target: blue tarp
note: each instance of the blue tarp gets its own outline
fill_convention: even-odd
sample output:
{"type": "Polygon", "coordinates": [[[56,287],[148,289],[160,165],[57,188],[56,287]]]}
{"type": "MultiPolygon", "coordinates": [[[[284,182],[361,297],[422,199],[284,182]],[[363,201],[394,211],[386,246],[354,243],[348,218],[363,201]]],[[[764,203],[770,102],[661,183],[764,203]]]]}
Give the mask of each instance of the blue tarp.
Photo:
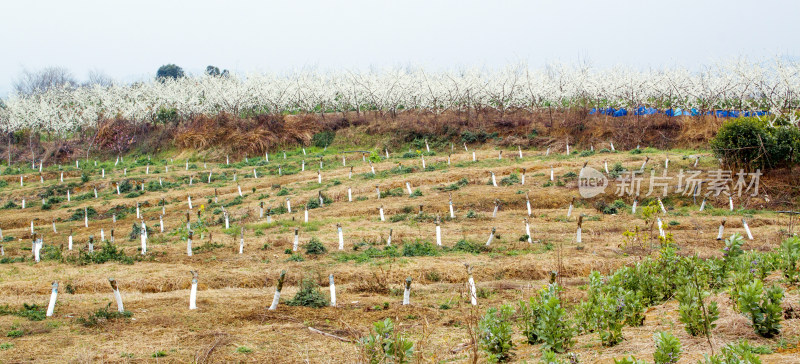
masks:
{"type": "MultiPolygon", "coordinates": [[[[724,110],[716,110],[714,111],[707,111],[705,115],[715,115],[718,117],[726,117],[737,118],[743,116],[763,116],[770,113],[763,111],[724,110]]],[[[611,108],[592,108],[589,113],[591,115],[599,114],[604,115],[608,115],[614,117],[628,116],[628,110],[624,108],[617,109],[611,108]]],[[[663,110],[664,114],[668,116],[698,116],[702,113],[695,108],[689,110],[684,110],[680,108],[670,109],[663,110]]],[[[659,110],[651,107],[640,106],[633,111],[633,115],[651,115],[661,113],[663,112],[659,110]]]]}

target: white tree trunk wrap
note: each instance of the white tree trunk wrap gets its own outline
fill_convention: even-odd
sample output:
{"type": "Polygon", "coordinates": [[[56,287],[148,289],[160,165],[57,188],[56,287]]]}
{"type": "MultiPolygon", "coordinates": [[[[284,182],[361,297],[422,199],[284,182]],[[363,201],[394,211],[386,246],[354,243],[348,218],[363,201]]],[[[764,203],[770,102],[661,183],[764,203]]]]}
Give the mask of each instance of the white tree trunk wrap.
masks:
{"type": "Polygon", "coordinates": [[[753,240],[753,236],[749,227],[749,226],[744,218],[742,218],[742,223],[745,230],[747,234],[749,240],[753,240]]]}
{"type": "Polygon", "coordinates": [[[124,312],[124,308],[123,303],[120,292],[118,288],[116,280],[112,278],[108,278],[111,285],[113,292],[117,305],[117,309],[120,313],[124,312]]]}
{"type": "Polygon", "coordinates": [[[198,276],[197,272],[193,271],[191,272],[193,276],[190,293],[190,297],[189,310],[193,310],[197,309],[196,302],[197,290],[198,280],[198,276]]]}
{"type": "Polygon", "coordinates": [[[410,291],[411,281],[412,281],[411,277],[408,277],[405,282],[403,298],[403,305],[409,305],[410,303],[410,291]]]}
{"type": "Polygon", "coordinates": [[[147,250],[147,242],[146,227],[143,221],[142,224],[142,230],[140,234],[141,244],[141,255],[145,255],[147,250]]]}
{"type": "Polygon", "coordinates": [[[475,284],[472,274],[470,274],[468,278],[468,282],[470,290],[470,296],[471,304],[474,306],[478,305],[477,304],[477,296],[475,284]]]}
{"type": "Polygon", "coordinates": [[[329,277],[330,297],[330,303],[331,307],[336,307],[336,289],[334,281],[334,275],[330,273],[329,277]]]}
{"type": "Polygon", "coordinates": [[[54,313],[54,310],[57,299],[58,288],[58,284],[55,280],[52,284],[51,294],[46,314],[46,317],[52,317],[54,313]]]}
{"type": "Polygon", "coordinates": [[[339,244],[339,250],[343,250],[344,248],[344,243],[342,227],[337,225],[339,244]]]}
{"type": "Polygon", "coordinates": [[[275,310],[279,304],[280,296],[281,291],[286,273],[285,269],[281,273],[277,283],[276,289],[274,295],[273,300],[269,308],[269,310],[275,310]]]}
{"type": "Polygon", "coordinates": [[[524,220],[525,226],[525,230],[526,234],[528,237],[527,241],[529,242],[527,243],[532,243],[532,239],[531,234],[530,227],[529,223],[527,219],[524,220]]]}
{"type": "Polygon", "coordinates": [[[490,233],[490,235],[486,243],[486,246],[489,246],[491,243],[493,241],[496,229],[496,228],[493,227],[490,233]]]}

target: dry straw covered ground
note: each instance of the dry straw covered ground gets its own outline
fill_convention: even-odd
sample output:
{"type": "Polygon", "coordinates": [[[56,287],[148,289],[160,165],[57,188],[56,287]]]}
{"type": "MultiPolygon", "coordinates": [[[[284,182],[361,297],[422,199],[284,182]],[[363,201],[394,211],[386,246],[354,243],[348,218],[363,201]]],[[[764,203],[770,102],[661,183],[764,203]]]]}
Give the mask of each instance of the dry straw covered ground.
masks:
{"type": "MultiPolygon", "coordinates": [[[[374,162],[375,177],[361,153],[345,153],[360,148],[300,149],[270,154],[270,161],[241,155],[212,158],[186,152],[139,158],[128,156],[115,168],[113,160],[95,163],[81,160],[83,172],[64,164],[64,183],[57,166],[46,167],[40,184],[38,170],[0,177],[9,184],[1,189],[3,203],[26,199],[27,207],[0,209],[5,257],[25,260],[0,264],[0,307],[19,308],[25,303],[47,306],[52,281],[59,281],[59,294],[54,316],[38,322],[15,315],[0,315],[0,333],[21,332],[21,337],[0,337],[0,362],[358,362],[361,358],[358,345],[315,332],[310,327],[351,342],[367,334],[373,322],[391,317],[415,344],[415,362],[464,362],[470,360],[468,324],[471,309],[465,263],[471,264],[478,289],[478,315],[488,308],[527,299],[546,284],[550,273],[557,269],[567,307],[585,298],[589,272],[596,270],[604,274],[658,252],[657,242],[627,240],[622,233],[645,225],[640,212],[631,214],[632,197],[620,198],[627,204],[615,214],[604,214],[595,207],[598,201],[613,202],[613,182],[606,195],[588,200],[579,198],[576,175],[584,164],[602,171],[604,161],[637,170],[648,156],[648,168],[661,172],[668,157],[670,173],[692,168],[695,154],[701,156],[698,169],[717,169],[717,160],[706,151],[646,149],[639,155],[627,151],[565,154],[562,148],[521,151],[506,147],[500,160],[499,150],[486,147],[477,150],[477,162],[472,162],[472,151],[456,145],[448,165],[449,146],[438,145],[423,171],[421,157],[402,158],[405,151],[391,151],[391,158],[374,162]],[[315,280],[328,296],[328,274],[336,277],[338,307],[312,308],[284,305],[294,296],[303,277],[315,280]],[[101,228],[107,239],[114,228],[116,245],[135,261],[131,265],[113,261],[98,264],[79,259],[91,234],[98,250],[101,228]],[[108,305],[116,306],[107,278],[117,279],[129,317],[86,327],[77,320],[108,305]],[[435,215],[440,215],[444,249],[438,249],[435,256],[403,256],[404,246],[423,241],[435,244],[435,215]],[[138,235],[131,235],[137,201],[150,231],[146,256],[140,256],[138,235]],[[451,249],[463,238],[474,246],[484,245],[493,226],[498,234],[486,252],[470,253],[451,249]],[[31,257],[31,220],[46,246],[43,261],[34,264],[31,257]],[[185,229],[188,195],[193,198],[190,219],[195,231],[193,257],[186,254],[185,229]],[[280,270],[288,271],[281,304],[276,311],[268,311],[280,270]],[[198,310],[189,310],[190,270],[199,271],[198,310]],[[320,190],[330,200],[322,207],[309,209],[309,223],[304,222],[303,204],[316,199],[320,190]],[[328,252],[318,256],[306,254],[302,246],[314,237],[324,244],[328,252]],[[400,257],[369,255],[383,249],[390,231],[400,257]],[[519,238],[525,234],[526,194],[530,195],[532,244],[519,238]],[[411,305],[402,306],[403,280],[412,277],[411,305]],[[42,209],[40,194],[49,189],[61,199],[42,209]],[[583,243],[575,242],[576,216],[583,215],[583,243]],[[275,212],[270,223],[259,217],[261,201],[275,212]],[[115,183],[125,180],[133,181],[132,190],[116,195],[115,183]],[[300,254],[291,255],[295,227],[299,230],[300,254]],[[160,200],[165,200],[164,233],[159,233],[160,200]],[[525,186],[516,180],[501,181],[526,169],[525,186]],[[344,251],[338,251],[337,223],[343,227],[344,251]],[[96,211],[85,228],[82,214],[85,207],[96,211]],[[222,207],[227,204],[231,228],[225,230],[222,207]],[[70,202],[58,188],[73,183],[70,202]],[[292,204],[292,213],[278,213],[288,197],[292,204]],[[244,254],[238,254],[240,228],[244,228],[244,254]],[[451,193],[456,217],[449,219],[448,200],[451,193]],[[317,180],[320,154],[323,158],[322,183],[317,180]],[[75,238],[72,252],[66,248],[70,231],[75,238]],[[569,202],[577,197],[571,217],[566,217],[569,202]],[[421,195],[409,197],[406,182],[421,195]],[[493,171],[500,186],[487,184],[493,171]],[[142,180],[147,184],[143,194],[135,192],[142,180]],[[492,217],[496,199],[501,203],[497,217],[492,217]],[[378,208],[383,205],[386,221],[379,220],[378,208]],[[353,202],[348,202],[347,189],[352,188],[353,202]],[[377,186],[385,195],[378,200],[377,186]],[[551,166],[556,180],[550,183],[551,166]],[[307,170],[299,171],[303,159],[307,170]]],[[[668,213],[660,215],[683,255],[720,256],[723,243],[715,240],[720,220],[727,219],[725,234],[744,233],[741,217],[746,216],[756,239],[745,243],[744,249],[773,250],[786,238],[788,220],[763,192],[760,196],[734,199],[736,211],[727,211],[727,197],[710,198],[703,213],[690,197],[672,196],[664,200],[668,213]]],[[[648,309],[643,327],[624,327],[624,342],[610,348],[602,347],[597,334],[582,334],[572,349],[584,363],[607,362],[631,353],[648,360],[654,350],[652,335],[658,331],[669,330],[682,341],[685,362],[695,362],[710,352],[705,338],[688,336],[679,320],[675,299],[648,309]]],[[[711,296],[720,306],[720,319],[712,337],[716,348],[742,338],[774,350],[761,358],[766,363],[800,362],[796,346],[800,332],[798,316],[784,321],[780,337],[766,340],[755,334],[747,318],[735,311],[727,292],[711,296]]],[[[539,346],[527,344],[519,331],[515,329],[516,360],[539,361],[539,346]]],[[[784,307],[800,309],[800,295],[795,287],[787,287],[784,307]]],[[[779,273],[773,273],[767,281],[781,282],[779,273]]]]}

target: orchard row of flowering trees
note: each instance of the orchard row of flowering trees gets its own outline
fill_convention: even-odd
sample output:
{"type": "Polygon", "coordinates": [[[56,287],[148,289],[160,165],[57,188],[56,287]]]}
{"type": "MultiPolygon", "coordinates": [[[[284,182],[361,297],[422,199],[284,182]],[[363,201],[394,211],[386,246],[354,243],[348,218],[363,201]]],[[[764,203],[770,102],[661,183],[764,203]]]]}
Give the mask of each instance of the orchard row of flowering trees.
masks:
{"type": "Polygon", "coordinates": [[[11,95],[0,109],[0,126],[5,132],[29,128],[65,135],[81,128],[92,127],[101,119],[117,116],[136,121],[156,121],[159,110],[174,110],[181,118],[223,112],[239,115],[258,113],[335,113],[373,111],[394,115],[399,112],[433,112],[476,110],[492,110],[502,113],[521,110],[533,112],[544,109],[555,110],[573,108],[632,108],[644,106],[662,109],[676,108],[706,110],[722,109],[751,110],[767,110],[775,114],[796,110],[800,105],[800,63],[781,59],[755,62],[737,60],[713,65],[696,72],[681,68],[642,71],[621,67],[600,70],[580,65],[553,64],[538,70],[519,64],[495,70],[469,70],[445,72],[428,72],[423,69],[394,69],[378,72],[333,72],[303,71],[284,75],[264,74],[189,77],[106,87],[58,87],[30,95],[11,95]]]}

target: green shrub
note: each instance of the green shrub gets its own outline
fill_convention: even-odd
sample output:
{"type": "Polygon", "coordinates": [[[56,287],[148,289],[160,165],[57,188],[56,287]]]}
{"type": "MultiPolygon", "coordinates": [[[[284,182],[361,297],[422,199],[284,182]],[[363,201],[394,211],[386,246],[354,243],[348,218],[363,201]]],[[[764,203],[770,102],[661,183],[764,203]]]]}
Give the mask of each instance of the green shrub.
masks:
{"type": "Polygon", "coordinates": [[[704,361],[701,363],[708,364],[762,364],[759,356],[755,354],[756,348],[752,346],[745,340],[741,340],[735,343],[731,343],[725,346],[721,350],[721,354],[706,356],[704,361]]]}
{"type": "MultiPolygon", "coordinates": [[[[141,224],[139,223],[132,223],[132,228],[131,232],[128,237],[130,238],[128,239],[132,241],[138,239],[139,239],[142,233],[141,224]]],[[[151,226],[145,226],[147,235],[149,236],[152,235],[152,231],[150,227],[151,226]]]]}
{"type": "Polygon", "coordinates": [[[119,183],[119,190],[120,194],[129,192],[133,190],[133,186],[131,182],[129,182],[131,181],[126,179],[119,183]]]}
{"type": "Polygon", "coordinates": [[[774,285],[764,290],[762,280],[756,280],[751,283],[743,286],[738,289],[738,303],[740,311],[749,317],[756,333],[766,338],[770,338],[780,333],[780,322],[782,318],[783,311],[781,307],[781,303],[784,295],[783,289],[774,285]]]}
{"type": "Polygon", "coordinates": [[[453,191],[457,190],[464,186],[465,186],[469,183],[467,178],[463,178],[458,181],[449,185],[445,186],[436,187],[437,190],[446,192],[453,191]]]}
{"type": "Polygon", "coordinates": [[[5,203],[2,208],[5,209],[15,209],[19,207],[14,201],[10,200],[5,203]]]}
{"type": "Polygon", "coordinates": [[[124,264],[133,264],[134,260],[133,256],[127,256],[122,249],[114,245],[107,239],[104,244],[93,252],[83,251],[80,254],[77,259],[77,265],[102,264],[109,261],[115,261],[124,264]]]}
{"type": "Polygon", "coordinates": [[[486,132],[482,130],[478,132],[473,132],[466,130],[461,133],[461,138],[462,142],[471,143],[479,142],[483,143],[490,139],[497,139],[499,136],[497,132],[490,133],[486,133],[486,132]]]}
{"type": "MultiPolygon", "coordinates": [[[[319,196],[315,196],[311,198],[307,202],[306,206],[308,209],[312,209],[319,208],[320,206],[319,196]]],[[[321,194],[324,204],[327,205],[331,204],[333,202],[327,195],[323,194],[321,194]]]]}
{"type": "Polygon", "coordinates": [[[500,182],[501,186],[509,186],[515,184],[520,183],[520,179],[518,174],[517,173],[513,173],[506,177],[502,178],[500,182]]]}
{"type": "Polygon", "coordinates": [[[432,244],[428,242],[422,242],[419,241],[411,243],[407,243],[403,245],[402,255],[407,257],[420,256],[435,256],[439,254],[437,247],[432,244]]]}
{"type": "Polygon", "coordinates": [[[329,303],[328,299],[323,295],[315,281],[309,278],[304,278],[301,282],[300,289],[292,300],[288,301],[286,305],[293,306],[300,306],[317,308],[326,307],[329,303]]]}
{"type": "Polygon", "coordinates": [[[121,318],[129,318],[133,316],[132,312],[128,311],[119,312],[115,310],[110,310],[111,303],[109,302],[107,306],[99,309],[94,312],[90,312],[86,317],[79,317],[77,320],[78,323],[86,327],[94,327],[102,324],[106,322],[115,320],[121,318]]]}
{"type": "Polygon", "coordinates": [[[21,317],[26,318],[32,321],[39,321],[44,320],[46,316],[45,308],[36,304],[23,303],[23,307],[17,310],[12,309],[7,305],[0,306],[0,315],[13,315],[21,317]]]}
{"type": "Polygon", "coordinates": [[[765,168],[790,166],[800,161],[800,131],[795,125],[786,125],[772,126],[765,120],[760,120],[754,116],[727,120],[719,129],[716,136],[710,141],[710,145],[716,156],[722,159],[728,165],[738,168],[765,168]]]}
{"type": "Polygon", "coordinates": [[[784,277],[788,280],[790,284],[797,284],[800,279],[800,238],[796,237],[790,237],[782,243],[779,251],[778,268],[782,270],[784,277]]]}
{"type": "Polygon", "coordinates": [[[540,291],[538,296],[531,297],[528,302],[520,302],[518,311],[519,317],[519,323],[523,333],[530,344],[543,343],[543,349],[561,353],[566,352],[573,343],[574,329],[558,296],[559,287],[555,285],[549,285],[540,291]]]}
{"type": "Polygon", "coordinates": [[[361,338],[358,342],[363,358],[363,362],[372,363],[409,363],[414,353],[414,345],[412,341],[404,338],[401,334],[395,331],[394,323],[389,317],[384,320],[373,323],[373,327],[368,336],[361,338]]]}
{"type": "Polygon", "coordinates": [[[460,239],[450,250],[457,251],[465,252],[469,253],[476,254],[486,250],[485,245],[479,243],[473,242],[464,239],[460,239]]]}
{"type": "Polygon", "coordinates": [[[335,136],[335,131],[323,131],[313,135],[311,143],[316,147],[320,148],[324,148],[331,145],[333,143],[335,136]]]}
{"type": "Polygon", "coordinates": [[[708,335],[712,329],[716,327],[715,321],[719,318],[719,313],[717,303],[713,301],[707,304],[703,301],[710,295],[710,292],[704,290],[693,282],[689,282],[681,287],[678,291],[677,298],[679,305],[680,321],[685,325],[685,329],[691,336],[708,335]]]}
{"type": "Polygon", "coordinates": [[[681,345],[679,340],[669,332],[659,332],[654,335],[654,338],[656,349],[653,355],[654,359],[654,364],[673,364],[677,363],[681,355],[681,345]]]}
{"type": "Polygon", "coordinates": [[[286,249],[285,253],[290,254],[290,257],[285,260],[288,262],[302,262],[306,260],[300,254],[296,254],[292,253],[290,249],[286,249]]]}
{"type": "Polygon", "coordinates": [[[318,255],[326,253],[327,249],[316,237],[312,237],[309,242],[304,245],[305,250],[307,255],[318,255]]]}
{"type": "Polygon", "coordinates": [[[513,331],[511,325],[511,321],[514,311],[510,306],[504,305],[499,308],[490,308],[484,316],[480,319],[478,326],[478,334],[481,348],[487,353],[489,362],[503,362],[511,360],[513,356],[513,349],[514,345],[512,341],[513,331]]]}

